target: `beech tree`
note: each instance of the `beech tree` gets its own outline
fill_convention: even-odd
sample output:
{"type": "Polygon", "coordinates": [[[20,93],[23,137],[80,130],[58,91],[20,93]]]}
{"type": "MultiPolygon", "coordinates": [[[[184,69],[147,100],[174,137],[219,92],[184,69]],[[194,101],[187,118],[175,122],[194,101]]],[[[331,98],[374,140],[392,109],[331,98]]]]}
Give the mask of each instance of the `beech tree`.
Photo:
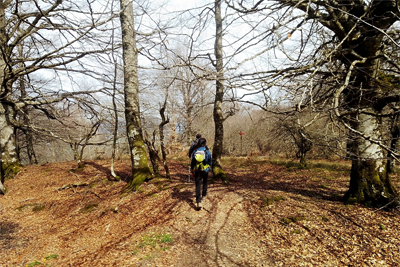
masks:
{"type": "Polygon", "coordinates": [[[356,202],[371,205],[384,204],[397,195],[387,173],[383,138],[381,134],[382,117],[387,111],[391,114],[392,110],[385,110],[388,104],[400,101],[399,91],[384,83],[384,77],[391,74],[398,73],[398,61],[385,52],[385,47],[389,46],[394,47],[398,46],[392,38],[390,32],[399,15],[398,1],[349,1],[341,1],[333,4],[328,1],[320,2],[315,6],[301,4],[297,1],[288,1],[290,6],[295,6],[305,13],[305,18],[315,20],[333,33],[335,48],[331,53],[340,65],[343,74],[340,86],[331,91],[335,114],[347,129],[354,134],[355,139],[352,143],[351,153],[352,165],[349,190],[344,197],[344,201],[352,203],[356,202]],[[384,68],[385,65],[393,68],[394,72],[384,68]]]}
{"type": "Polygon", "coordinates": [[[216,60],[215,64],[216,72],[215,76],[216,84],[216,91],[214,105],[213,115],[215,127],[215,133],[214,144],[213,148],[212,155],[213,166],[212,167],[215,180],[221,178],[225,182],[227,178],[226,175],[221,166],[221,159],[223,152],[224,130],[223,122],[226,118],[223,114],[222,103],[224,99],[224,75],[223,52],[223,46],[222,42],[223,34],[223,21],[221,13],[221,0],[216,0],[214,10],[215,21],[216,31],[214,49],[215,56],[216,60]]]}
{"type": "Polygon", "coordinates": [[[242,79],[247,80],[251,77],[260,81],[259,92],[267,96],[265,104],[259,106],[269,107],[273,99],[290,97],[294,104],[292,112],[297,112],[307,108],[329,113],[336,118],[348,133],[352,165],[349,189],[343,198],[346,203],[363,203],[369,205],[379,205],[389,203],[397,194],[389,178],[386,166],[386,150],[397,159],[399,155],[385,141],[382,135],[382,123],[386,117],[394,117],[399,110],[390,106],[400,101],[398,87],[387,78],[399,76],[399,64],[398,25],[400,8],[397,1],[306,1],[290,0],[265,1],[261,0],[256,3],[232,3],[230,7],[244,15],[262,14],[271,19],[271,27],[264,31],[263,37],[269,42],[266,51],[275,51],[275,56],[279,55],[281,61],[280,68],[275,68],[273,64],[261,72],[243,74],[242,79]]]}
{"type": "Polygon", "coordinates": [[[148,162],[143,135],[140,116],[139,99],[139,88],[137,72],[138,70],[138,50],[136,46],[136,34],[134,24],[133,5],[131,0],[121,0],[120,3],[121,11],[120,15],[122,34],[124,81],[125,109],[125,114],[127,135],[130,149],[132,168],[133,177],[127,188],[129,190],[135,190],[147,179],[151,176],[151,171],[148,162]]]}
{"type": "MultiPolygon", "coordinates": [[[[64,1],[60,0],[38,1],[18,1],[0,0],[0,138],[1,182],[17,173],[20,165],[16,151],[17,147],[15,133],[17,128],[28,132],[33,131],[50,133],[52,129],[39,129],[35,127],[27,111],[26,107],[34,108],[52,119],[56,119],[56,114],[50,105],[68,98],[72,99],[79,95],[92,93],[97,90],[81,91],[75,90],[72,85],[76,86],[74,81],[70,84],[71,88],[63,91],[63,81],[67,80],[70,73],[74,73],[101,81],[101,76],[81,60],[109,49],[106,43],[99,42],[104,36],[103,32],[98,30],[108,22],[113,16],[103,16],[91,2],[64,1]],[[32,83],[34,75],[41,78],[44,82],[39,85],[32,83]],[[17,119],[21,113],[26,117],[22,120],[17,119]],[[16,81],[20,80],[20,91],[16,81]],[[26,83],[22,83],[22,79],[26,79],[26,83]]],[[[84,97],[78,101],[85,101],[84,97]]],[[[102,30],[106,31],[106,26],[102,30]]]]}

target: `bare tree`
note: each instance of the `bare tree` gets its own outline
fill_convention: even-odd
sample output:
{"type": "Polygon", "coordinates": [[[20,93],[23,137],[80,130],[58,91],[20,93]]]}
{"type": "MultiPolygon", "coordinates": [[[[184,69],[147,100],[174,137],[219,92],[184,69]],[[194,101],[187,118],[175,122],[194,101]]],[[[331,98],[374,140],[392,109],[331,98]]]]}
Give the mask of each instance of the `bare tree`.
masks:
{"type": "Polygon", "coordinates": [[[216,71],[216,91],[214,105],[214,114],[215,134],[213,150],[212,157],[213,165],[212,167],[215,180],[216,179],[220,179],[226,182],[227,177],[221,166],[221,158],[223,154],[223,148],[224,128],[223,124],[225,119],[222,108],[222,104],[224,97],[224,75],[223,52],[222,37],[223,39],[223,30],[221,10],[221,0],[215,0],[215,8],[214,6],[216,31],[214,50],[216,61],[215,65],[216,71]]]}
{"type": "MultiPolygon", "coordinates": [[[[91,145],[90,140],[97,132],[102,122],[102,120],[98,120],[93,124],[87,132],[83,134],[83,137],[75,141],[72,139],[74,139],[70,134],[69,137],[69,141],[68,139],[71,148],[74,154],[74,160],[76,160],[78,164],[78,168],[82,168],[84,167],[83,160],[83,156],[84,150],[86,146],[91,145]]],[[[99,144],[103,144],[108,141],[106,141],[99,144]]]]}
{"type": "Polygon", "coordinates": [[[99,27],[106,24],[114,16],[107,16],[102,20],[101,12],[97,13],[95,8],[90,2],[62,1],[11,1],[5,0],[0,2],[0,79],[1,83],[0,92],[0,125],[1,169],[1,181],[19,171],[19,162],[16,151],[17,146],[15,134],[17,128],[27,132],[38,130],[29,118],[26,107],[34,108],[50,118],[55,119],[56,115],[51,104],[80,95],[94,92],[95,90],[83,92],[62,89],[62,81],[71,73],[77,73],[101,80],[101,76],[92,69],[88,68],[87,63],[80,61],[84,58],[109,50],[106,43],[101,49],[97,44],[104,34],[97,32],[95,36],[93,32],[99,27]],[[41,71],[42,76],[49,79],[38,87],[29,82],[34,75],[41,71]],[[31,91],[18,91],[15,81],[30,77],[25,84],[20,82],[20,85],[30,85],[23,87],[31,91]],[[21,113],[28,118],[17,120],[21,113]],[[57,36],[51,34],[57,31],[57,36]],[[22,51],[16,51],[22,48],[22,51]]]}
{"type": "Polygon", "coordinates": [[[111,158],[110,172],[113,177],[117,180],[119,181],[120,177],[115,173],[114,168],[117,147],[118,135],[118,112],[116,100],[117,88],[118,66],[117,57],[116,59],[115,51],[114,46],[115,48],[115,35],[114,26],[113,28],[111,38],[112,51],[111,54],[111,59],[114,66],[114,71],[112,81],[112,102],[114,119],[113,140],[111,158]]]}
{"type": "Polygon", "coordinates": [[[167,156],[165,142],[164,130],[164,126],[169,123],[169,118],[165,116],[166,105],[167,105],[168,94],[167,92],[163,106],[161,107],[159,112],[160,112],[161,119],[162,119],[160,123],[159,128],[160,141],[161,149],[163,164],[164,167],[166,172],[166,177],[169,178],[170,178],[170,174],[168,165],[167,160],[167,156]]]}
{"type": "Polygon", "coordinates": [[[135,34],[133,8],[132,1],[128,0],[120,0],[121,11],[120,15],[122,34],[123,60],[124,66],[124,83],[125,105],[125,112],[127,135],[130,148],[132,168],[133,179],[128,185],[127,190],[137,190],[140,185],[147,179],[151,177],[151,172],[149,166],[144,142],[140,116],[139,99],[139,88],[137,72],[138,70],[137,59],[138,51],[136,47],[136,41],[135,34]]]}
{"type": "Polygon", "coordinates": [[[114,76],[113,87],[112,98],[112,102],[114,113],[114,120],[113,139],[112,152],[111,159],[111,163],[110,170],[111,174],[116,180],[120,180],[120,177],[115,173],[114,168],[114,164],[116,155],[118,136],[118,121],[119,123],[118,116],[118,111],[116,101],[116,85],[117,69],[117,64],[115,61],[114,66],[114,76]]]}
{"type": "MultiPolygon", "coordinates": [[[[152,136],[152,140],[150,140],[147,133],[145,131],[145,137],[144,141],[148,149],[149,153],[150,160],[152,165],[154,175],[157,177],[161,176],[160,175],[159,168],[159,162],[160,160],[158,151],[155,144],[156,140],[156,130],[154,130],[152,136]]],[[[168,175],[167,178],[170,178],[168,175]]],[[[169,171],[168,174],[169,176],[169,171]]]]}
{"type": "MultiPolygon", "coordinates": [[[[394,101],[399,101],[399,97],[388,91],[380,80],[382,73],[382,61],[387,60],[384,50],[384,43],[385,39],[395,47],[387,33],[393,24],[398,20],[399,10],[396,1],[386,1],[354,2],[355,6],[349,8],[348,2],[340,2],[333,5],[327,0],[315,6],[299,4],[298,8],[304,12],[306,17],[315,20],[334,33],[337,45],[331,54],[340,62],[344,72],[343,78],[339,88],[334,89],[332,97],[334,103],[333,107],[338,118],[347,117],[349,123],[342,121],[345,127],[357,136],[352,144],[352,166],[350,187],[345,196],[345,202],[357,202],[371,205],[386,204],[391,197],[397,195],[387,174],[382,139],[380,132],[381,122],[379,118],[384,111],[384,107],[394,101]]],[[[295,7],[298,1],[290,1],[289,5],[295,7]]]]}
{"type": "Polygon", "coordinates": [[[398,110],[395,114],[394,112],[392,119],[391,117],[390,126],[390,133],[391,137],[390,144],[390,151],[388,151],[388,156],[387,154],[388,159],[387,164],[387,172],[389,173],[393,173],[394,171],[395,161],[396,163],[394,154],[398,153],[399,149],[400,131],[400,114],[398,110]]]}
{"type": "Polygon", "coordinates": [[[397,194],[387,174],[385,149],[398,156],[386,143],[381,131],[383,118],[393,115],[394,109],[389,108],[389,104],[399,102],[399,90],[385,82],[385,77],[392,75],[399,76],[398,53],[398,26],[399,10],[397,1],[301,1],[294,0],[277,1],[258,1],[255,5],[241,3],[230,6],[245,16],[263,14],[271,20],[272,27],[263,32],[260,36],[269,41],[264,53],[274,50],[284,56],[285,60],[281,60],[280,68],[275,68],[272,62],[270,67],[262,71],[244,74],[240,77],[245,81],[249,81],[251,77],[259,81],[258,88],[266,100],[263,107],[270,105],[272,101],[279,98],[294,101],[293,110],[299,111],[306,107],[318,109],[322,112],[331,112],[346,130],[349,134],[351,149],[350,153],[352,164],[349,189],[343,200],[349,203],[365,203],[369,205],[387,204],[397,194]],[[279,93],[271,93],[277,91],[279,86],[279,93]]]}
{"type": "MultiPolygon", "coordinates": [[[[33,137],[34,139],[33,132],[29,129],[23,128],[22,131],[25,136],[26,142],[25,141],[27,154],[29,161],[30,164],[38,164],[38,161],[35,152],[33,142],[33,137]]],[[[23,99],[27,98],[26,84],[24,78],[23,76],[19,77],[19,83],[20,95],[21,99],[23,99]]],[[[25,125],[29,125],[29,107],[24,105],[21,109],[22,113],[22,118],[24,126],[25,125]]],[[[18,45],[18,52],[20,57],[22,58],[24,57],[23,52],[22,45],[18,45]]],[[[23,68],[22,60],[19,66],[18,67],[23,68]]],[[[17,142],[19,147],[21,142],[17,142]]],[[[20,156],[18,156],[19,161],[20,160],[20,156]]]]}

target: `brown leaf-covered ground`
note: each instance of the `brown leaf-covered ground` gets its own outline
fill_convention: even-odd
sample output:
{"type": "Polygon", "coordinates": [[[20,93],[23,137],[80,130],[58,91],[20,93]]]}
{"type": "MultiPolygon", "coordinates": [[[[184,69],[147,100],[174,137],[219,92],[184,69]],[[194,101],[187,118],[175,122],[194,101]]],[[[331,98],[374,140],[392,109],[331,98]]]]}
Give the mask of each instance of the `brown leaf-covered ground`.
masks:
{"type": "MultiPolygon", "coordinates": [[[[187,181],[187,163],[176,160],[170,163],[172,179],[154,179],[144,184],[137,193],[123,194],[125,182],[113,182],[109,174],[109,161],[88,161],[84,170],[72,170],[77,167],[75,162],[67,162],[25,167],[14,179],[5,182],[9,192],[0,198],[0,266],[197,266],[400,266],[400,242],[399,235],[400,217],[397,210],[389,212],[356,205],[348,207],[339,201],[348,186],[349,162],[312,162],[308,170],[298,169],[294,163],[274,161],[260,158],[224,158],[224,166],[232,182],[226,186],[219,181],[209,185],[209,191],[202,210],[196,211],[194,203],[194,184],[187,181]]],[[[125,179],[129,178],[130,168],[128,161],[118,161],[115,172],[125,179]]],[[[399,180],[398,173],[392,178],[398,186],[399,180]]]]}

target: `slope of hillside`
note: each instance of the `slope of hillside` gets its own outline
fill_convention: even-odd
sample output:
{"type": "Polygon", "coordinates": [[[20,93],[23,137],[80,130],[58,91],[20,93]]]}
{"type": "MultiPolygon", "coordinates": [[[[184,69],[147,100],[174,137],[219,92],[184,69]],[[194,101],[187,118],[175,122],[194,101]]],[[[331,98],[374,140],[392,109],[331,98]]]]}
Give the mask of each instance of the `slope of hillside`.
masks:
{"type": "MultiPolygon", "coordinates": [[[[154,179],[143,185],[137,193],[123,194],[124,182],[114,182],[108,173],[108,161],[88,161],[84,170],[73,170],[77,165],[73,162],[67,162],[25,167],[14,179],[5,182],[9,192],[4,196],[0,196],[0,266],[188,266],[400,266],[400,240],[399,235],[400,217],[398,211],[389,212],[358,206],[345,206],[339,200],[348,185],[348,163],[317,163],[309,170],[304,170],[263,159],[230,158],[225,160],[225,165],[232,182],[226,186],[217,181],[209,186],[209,193],[202,210],[196,211],[194,203],[194,184],[187,182],[187,166],[179,161],[171,163],[172,180],[154,179]]],[[[128,162],[119,161],[115,171],[125,179],[129,176],[130,168],[128,162]]]]}

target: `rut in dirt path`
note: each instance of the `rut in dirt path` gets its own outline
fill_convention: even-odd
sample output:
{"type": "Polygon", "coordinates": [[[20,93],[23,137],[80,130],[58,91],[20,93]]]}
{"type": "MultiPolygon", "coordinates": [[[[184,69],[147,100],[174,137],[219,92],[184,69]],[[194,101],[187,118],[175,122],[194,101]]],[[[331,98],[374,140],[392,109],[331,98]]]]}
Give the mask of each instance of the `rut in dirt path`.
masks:
{"type": "Polygon", "coordinates": [[[185,229],[177,229],[182,234],[182,242],[188,250],[178,255],[176,266],[182,267],[193,266],[273,266],[272,260],[267,257],[268,253],[264,251],[265,247],[262,243],[252,227],[245,208],[243,197],[234,192],[230,192],[227,188],[219,186],[212,186],[209,190],[207,198],[203,202],[203,209],[196,211],[191,203],[187,205],[182,206],[183,211],[180,215],[187,217],[185,218],[193,223],[185,229]]]}

